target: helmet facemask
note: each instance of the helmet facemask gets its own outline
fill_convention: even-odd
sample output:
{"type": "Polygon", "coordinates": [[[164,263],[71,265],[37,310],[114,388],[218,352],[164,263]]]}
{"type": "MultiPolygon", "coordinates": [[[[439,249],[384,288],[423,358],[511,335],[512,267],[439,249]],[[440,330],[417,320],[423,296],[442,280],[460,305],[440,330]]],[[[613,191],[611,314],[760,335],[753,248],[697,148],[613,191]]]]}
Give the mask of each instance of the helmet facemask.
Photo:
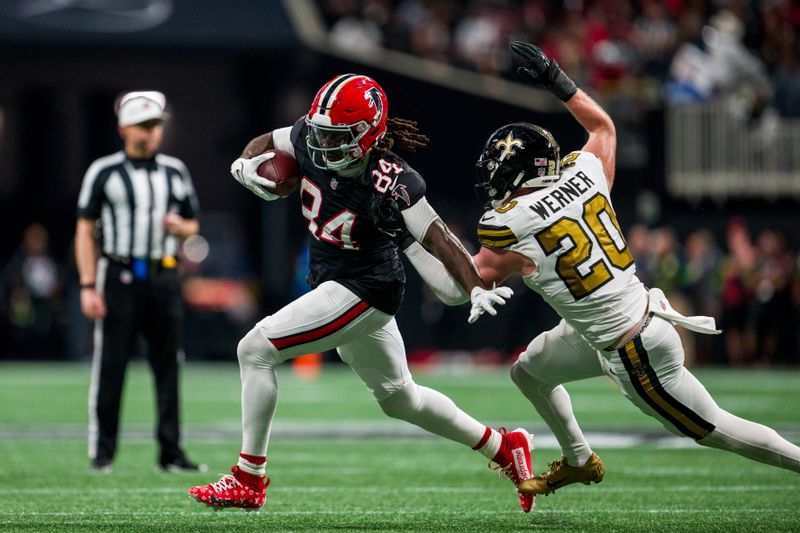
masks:
{"type": "Polygon", "coordinates": [[[309,128],[309,132],[306,139],[313,164],[322,169],[336,171],[344,170],[363,157],[364,153],[359,143],[369,130],[369,126],[363,121],[354,125],[338,126],[329,126],[317,124],[306,118],[306,122],[309,128]]]}
{"type": "Polygon", "coordinates": [[[480,159],[477,164],[478,179],[475,186],[477,197],[487,210],[499,207],[519,186],[525,176],[525,171],[506,165],[494,158],[480,159]]]}

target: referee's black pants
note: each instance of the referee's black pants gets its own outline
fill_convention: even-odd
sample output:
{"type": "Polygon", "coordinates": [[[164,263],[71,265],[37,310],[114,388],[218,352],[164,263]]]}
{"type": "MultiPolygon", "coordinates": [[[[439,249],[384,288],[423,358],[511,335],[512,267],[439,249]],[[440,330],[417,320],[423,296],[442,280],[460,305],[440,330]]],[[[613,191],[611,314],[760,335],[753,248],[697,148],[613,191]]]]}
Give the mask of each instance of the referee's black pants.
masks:
{"type": "Polygon", "coordinates": [[[178,382],[179,356],[183,311],[178,269],[151,268],[146,279],[134,280],[128,265],[104,259],[108,264],[103,285],[107,311],[105,318],[95,324],[95,346],[89,402],[90,429],[89,434],[89,456],[97,463],[109,463],[113,460],[117,447],[120,405],[127,363],[136,350],[139,334],[143,336],[147,345],[147,358],[154,375],[158,418],[156,434],[160,449],[159,463],[165,464],[184,456],[180,447],[178,382]]]}

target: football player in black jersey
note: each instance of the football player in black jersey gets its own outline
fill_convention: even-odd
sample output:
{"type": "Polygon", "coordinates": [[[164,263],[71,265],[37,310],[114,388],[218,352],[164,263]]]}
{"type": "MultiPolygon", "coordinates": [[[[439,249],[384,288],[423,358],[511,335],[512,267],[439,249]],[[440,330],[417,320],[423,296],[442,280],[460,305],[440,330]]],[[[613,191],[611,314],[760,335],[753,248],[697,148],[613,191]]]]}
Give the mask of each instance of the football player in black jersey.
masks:
{"type": "MultiPolygon", "coordinates": [[[[415,384],[409,371],[403,343],[394,316],[402,300],[405,276],[394,237],[374,226],[371,210],[380,209],[384,198],[395,201],[398,226],[406,226],[413,237],[438,257],[458,284],[462,302],[471,301],[470,323],[485,312],[496,314],[495,307],[513,294],[509,288],[487,289],[473,266],[469,255],[425,199],[425,180],[391,149],[397,145],[412,149],[424,146],[427,140],[411,121],[389,118],[387,98],[382,88],[368,76],[345,74],[333,78],[319,90],[307,115],[291,126],[274,130],[253,139],[230,168],[234,178],[264,200],[276,200],[275,183],[257,175],[256,168],[273,155],[272,147],[293,155],[299,166],[301,209],[311,234],[309,281],[314,289],[261,321],[240,341],[237,352],[241,370],[242,389],[243,442],[238,464],[218,482],[189,488],[190,495],[211,507],[262,508],[270,478],[265,477],[268,439],[277,399],[276,366],[294,356],[336,348],[341,358],[361,377],[386,415],[408,421],[432,433],[474,448],[499,466],[516,485],[532,476],[530,456],[532,437],[522,429],[507,433],[488,428],[459,409],[449,398],[436,391],[415,384]]],[[[533,496],[519,494],[522,507],[527,513],[533,505],[533,496]]]]}

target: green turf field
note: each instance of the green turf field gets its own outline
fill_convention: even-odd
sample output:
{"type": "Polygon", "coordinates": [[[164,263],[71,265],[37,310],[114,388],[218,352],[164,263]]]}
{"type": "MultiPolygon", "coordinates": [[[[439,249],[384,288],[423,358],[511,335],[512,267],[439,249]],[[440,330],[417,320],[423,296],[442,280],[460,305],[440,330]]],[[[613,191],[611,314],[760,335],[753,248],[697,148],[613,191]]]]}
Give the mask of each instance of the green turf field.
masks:
{"type": "MultiPolygon", "coordinates": [[[[213,480],[232,465],[239,451],[239,383],[237,366],[188,364],[183,374],[184,440],[192,458],[209,464],[211,475],[166,474],[153,472],[156,451],[152,436],[153,406],[150,377],[143,364],[132,365],[124,399],[123,434],[113,475],[89,474],[86,456],[86,404],[89,370],[86,364],[0,364],[0,531],[252,531],[299,530],[582,531],[667,531],[671,532],[800,531],[800,475],[668,437],[656,422],[640,414],[603,378],[568,386],[578,418],[607,466],[606,479],[599,485],[569,487],[552,496],[539,498],[535,511],[527,515],[521,512],[511,484],[486,468],[486,459],[460,445],[425,436],[408,425],[385,418],[355,376],[342,366],[328,369],[313,383],[301,382],[287,366],[280,373],[281,395],[269,453],[269,472],[272,482],[262,514],[231,510],[215,513],[187,498],[186,486],[213,480]]],[[[800,371],[753,371],[702,371],[697,373],[722,406],[738,415],[772,425],[796,442],[800,442],[800,371]]],[[[512,428],[521,423],[536,433],[535,470],[543,469],[557,454],[552,437],[503,372],[417,374],[417,381],[441,390],[481,421],[512,428]]]]}

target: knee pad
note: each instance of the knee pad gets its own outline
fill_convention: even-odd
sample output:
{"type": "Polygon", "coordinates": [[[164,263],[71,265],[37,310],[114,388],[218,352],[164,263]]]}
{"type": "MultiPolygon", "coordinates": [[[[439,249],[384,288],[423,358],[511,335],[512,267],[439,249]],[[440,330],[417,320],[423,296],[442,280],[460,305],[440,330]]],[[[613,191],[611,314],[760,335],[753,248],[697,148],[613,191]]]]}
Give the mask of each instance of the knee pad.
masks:
{"type": "Polygon", "coordinates": [[[408,383],[405,387],[393,393],[388,397],[378,402],[383,412],[388,416],[399,419],[407,419],[411,414],[416,413],[422,400],[421,394],[416,383],[412,381],[408,383]]]}
{"type": "Polygon", "coordinates": [[[545,377],[543,373],[538,371],[546,365],[550,356],[547,351],[548,345],[548,332],[544,332],[533,339],[526,348],[519,356],[517,361],[513,364],[510,372],[512,381],[519,386],[526,384],[536,383],[538,385],[544,383],[545,377]]]}
{"type": "Polygon", "coordinates": [[[534,379],[522,366],[521,366],[519,362],[515,362],[511,367],[510,372],[510,376],[512,381],[519,387],[523,386],[526,383],[534,379]]]}
{"type": "Polygon", "coordinates": [[[266,366],[273,367],[281,362],[278,349],[260,333],[257,328],[252,328],[240,341],[237,347],[237,356],[240,366],[266,366]]]}

